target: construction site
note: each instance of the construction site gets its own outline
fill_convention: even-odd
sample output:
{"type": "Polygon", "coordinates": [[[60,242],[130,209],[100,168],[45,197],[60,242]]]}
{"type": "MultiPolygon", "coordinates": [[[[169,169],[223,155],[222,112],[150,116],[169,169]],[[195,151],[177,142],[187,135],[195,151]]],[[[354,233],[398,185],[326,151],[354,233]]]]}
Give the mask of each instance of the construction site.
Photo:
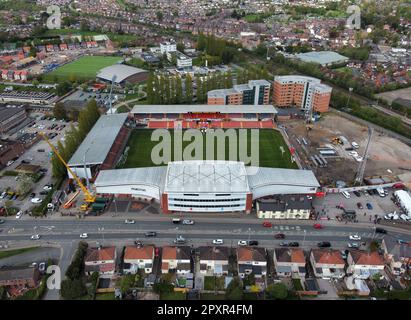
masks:
{"type": "Polygon", "coordinates": [[[411,147],[396,139],[389,137],[360,124],[347,119],[331,111],[315,123],[308,125],[300,120],[289,120],[281,124],[285,129],[291,143],[295,148],[304,168],[314,171],[321,184],[334,187],[342,181],[348,186],[362,184],[364,178],[377,178],[384,177],[387,181],[394,180],[397,175],[407,174],[411,173],[411,160],[408,156],[411,152],[411,147]]]}

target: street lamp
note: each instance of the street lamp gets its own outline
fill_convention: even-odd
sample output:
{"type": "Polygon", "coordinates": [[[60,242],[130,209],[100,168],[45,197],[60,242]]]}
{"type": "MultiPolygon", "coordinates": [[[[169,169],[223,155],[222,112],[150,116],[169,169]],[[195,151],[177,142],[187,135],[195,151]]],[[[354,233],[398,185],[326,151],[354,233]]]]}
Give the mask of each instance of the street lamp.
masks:
{"type": "Polygon", "coordinates": [[[304,231],[303,243],[302,246],[304,247],[306,235],[306,229],[302,230],[304,231]]]}
{"type": "Polygon", "coordinates": [[[349,103],[352,91],[353,91],[353,89],[351,86],[349,89],[349,94],[346,105],[346,108],[348,108],[349,103]]]}
{"type": "Polygon", "coordinates": [[[102,233],[102,243],[104,243],[104,227],[100,227],[102,228],[98,228],[98,231],[102,233]]]}
{"type": "Polygon", "coordinates": [[[248,242],[250,242],[251,232],[251,228],[248,228],[249,237],[248,238],[248,242]]]}

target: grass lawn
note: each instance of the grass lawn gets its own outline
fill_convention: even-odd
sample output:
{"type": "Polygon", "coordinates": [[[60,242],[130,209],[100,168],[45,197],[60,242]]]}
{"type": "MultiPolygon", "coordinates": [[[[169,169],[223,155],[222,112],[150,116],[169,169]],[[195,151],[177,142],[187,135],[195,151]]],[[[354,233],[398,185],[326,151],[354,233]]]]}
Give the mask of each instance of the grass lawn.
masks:
{"type": "Polygon", "coordinates": [[[0,251],[0,259],[6,258],[9,257],[20,254],[37,249],[39,248],[37,247],[30,247],[28,248],[16,249],[14,250],[0,251]]]}
{"type": "MultiPolygon", "coordinates": [[[[281,135],[278,131],[269,129],[263,129],[259,131],[259,162],[258,166],[263,167],[288,168],[297,168],[296,164],[291,163],[290,158],[290,152],[281,135]],[[284,150],[284,155],[282,155],[280,148],[282,146],[284,150]]],[[[152,149],[160,142],[156,141],[151,141],[151,137],[153,130],[147,130],[134,130],[131,135],[127,144],[130,148],[128,153],[127,160],[122,167],[127,168],[145,167],[158,165],[152,162],[151,157],[152,149]]],[[[229,159],[229,150],[226,138],[225,149],[225,154],[219,154],[217,151],[217,142],[214,146],[214,159],[229,159]]],[[[257,143],[251,139],[251,131],[249,128],[248,132],[247,145],[248,155],[251,150],[251,144],[257,143]]],[[[189,141],[183,141],[183,149],[192,142],[189,141]]],[[[172,146],[171,154],[171,161],[174,161],[174,150],[172,146]]],[[[197,159],[203,159],[203,155],[192,154],[197,159]]],[[[170,130],[172,141],[174,147],[174,139],[173,130],[170,130]]],[[[203,145],[203,154],[205,154],[206,142],[203,145]]],[[[239,150],[237,143],[237,156],[239,150]]],[[[159,165],[165,165],[162,163],[159,165]]]]}
{"type": "Polygon", "coordinates": [[[225,277],[218,277],[214,278],[214,276],[205,276],[204,279],[204,289],[207,290],[215,290],[215,285],[217,290],[224,290],[225,277]]]}
{"type": "Polygon", "coordinates": [[[162,293],[160,297],[160,300],[186,300],[186,293],[180,292],[173,292],[175,291],[168,293],[162,293]]]}
{"type": "Polygon", "coordinates": [[[115,57],[93,56],[84,56],[76,60],[54,70],[50,73],[45,76],[48,79],[54,79],[54,77],[61,79],[69,79],[70,77],[74,77],[78,79],[83,79],[87,78],[94,79],[98,71],[103,68],[114,64],[121,61],[121,57],[115,57]]]}
{"type": "Polygon", "coordinates": [[[96,300],[115,300],[115,296],[113,292],[107,292],[109,293],[104,293],[96,294],[95,299],[96,300]]]}

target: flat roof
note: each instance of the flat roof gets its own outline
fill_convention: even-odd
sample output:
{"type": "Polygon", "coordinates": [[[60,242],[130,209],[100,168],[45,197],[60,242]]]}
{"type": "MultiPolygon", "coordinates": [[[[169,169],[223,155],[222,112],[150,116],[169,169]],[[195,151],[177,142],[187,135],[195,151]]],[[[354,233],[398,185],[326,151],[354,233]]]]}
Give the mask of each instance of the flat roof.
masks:
{"type": "Polygon", "coordinates": [[[296,54],[296,57],[301,60],[305,62],[310,62],[317,63],[323,65],[349,60],[349,58],[332,51],[311,51],[313,52],[309,52],[296,54]]]}
{"type": "Polygon", "coordinates": [[[246,170],[249,174],[248,179],[251,190],[256,187],[260,187],[266,185],[288,185],[308,187],[321,187],[313,172],[309,170],[287,169],[274,168],[258,167],[246,167],[246,170]]]}
{"type": "Polygon", "coordinates": [[[14,115],[23,111],[25,111],[25,108],[22,106],[6,106],[0,105],[0,122],[5,121],[14,116],[14,115]]]}
{"type": "Polygon", "coordinates": [[[68,166],[80,166],[84,165],[84,156],[86,152],[86,165],[91,165],[102,164],[104,161],[127,117],[127,112],[122,114],[118,114],[102,115],[95,124],[69,161],[68,166]]]}
{"type": "Polygon", "coordinates": [[[137,114],[162,114],[177,113],[200,112],[208,112],[231,113],[264,113],[277,114],[277,110],[271,105],[135,105],[130,113],[137,114]]]}
{"type": "Polygon", "coordinates": [[[168,163],[164,192],[169,193],[179,193],[183,192],[202,193],[246,193],[250,192],[244,163],[232,161],[212,160],[196,160],[192,161],[182,161],[172,162],[168,163]]]}
{"type": "Polygon", "coordinates": [[[167,167],[163,166],[157,167],[134,168],[126,169],[102,170],[98,175],[95,182],[95,187],[102,187],[117,186],[135,184],[140,184],[151,185],[161,187],[162,180],[166,173],[167,167]]]}
{"type": "Polygon", "coordinates": [[[114,64],[114,65],[106,67],[102,69],[98,72],[97,77],[108,81],[111,81],[114,75],[116,75],[117,79],[116,77],[115,83],[120,83],[122,82],[129,77],[139,73],[147,72],[148,71],[142,69],[122,64],[114,64]]]}

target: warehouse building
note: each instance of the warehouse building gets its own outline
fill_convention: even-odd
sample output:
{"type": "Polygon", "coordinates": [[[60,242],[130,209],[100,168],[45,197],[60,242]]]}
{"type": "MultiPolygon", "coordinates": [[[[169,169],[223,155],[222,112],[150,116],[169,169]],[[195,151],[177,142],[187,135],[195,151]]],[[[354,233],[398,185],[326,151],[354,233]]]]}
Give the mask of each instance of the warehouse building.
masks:
{"type": "Polygon", "coordinates": [[[329,66],[343,64],[348,62],[349,58],[332,51],[311,51],[313,52],[300,53],[295,55],[297,59],[301,60],[301,61],[310,63],[314,63],[318,64],[322,66],[329,66]]]}
{"type": "Polygon", "coordinates": [[[27,119],[27,114],[25,108],[22,106],[1,106],[0,104],[0,134],[4,134],[6,133],[11,129],[17,126],[27,119]]]}
{"type": "Polygon", "coordinates": [[[111,83],[115,75],[114,84],[121,86],[123,86],[127,83],[138,83],[146,81],[148,77],[148,71],[134,67],[121,64],[114,64],[114,65],[106,67],[100,70],[97,75],[97,79],[101,81],[111,83]]]}
{"type": "Polygon", "coordinates": [[[111,197],[110,196],[134,198],[143,198],[147,200],[155,200],[159,202],[164,213],[181,212],[243,212],[250,213],[255,200],[272,195],[315,195],[320,185],[311,171],[286,169],[247,167],[241,162],[213,160],[197,161],[199,160],[170,162],[167,166],[129,169],[101,170],[95,181],[96,192],[101,196],[111,197]]]}
{"type": "MultiPolygon", "coordinates": [[[[68,165],[73,172],[80,178],[84,178],[92,181],[101,169],[109,169],[114,167],[124,147],[128,137],[129,131],[125,125],[124,125],[128,115],[124,113],[120,114],[102,115],[93,127],[87,136],[83,141],[69,161],[68,165]]],[[[68,173],[69,177],[73,178],[69,171],[68,173]]]]}

